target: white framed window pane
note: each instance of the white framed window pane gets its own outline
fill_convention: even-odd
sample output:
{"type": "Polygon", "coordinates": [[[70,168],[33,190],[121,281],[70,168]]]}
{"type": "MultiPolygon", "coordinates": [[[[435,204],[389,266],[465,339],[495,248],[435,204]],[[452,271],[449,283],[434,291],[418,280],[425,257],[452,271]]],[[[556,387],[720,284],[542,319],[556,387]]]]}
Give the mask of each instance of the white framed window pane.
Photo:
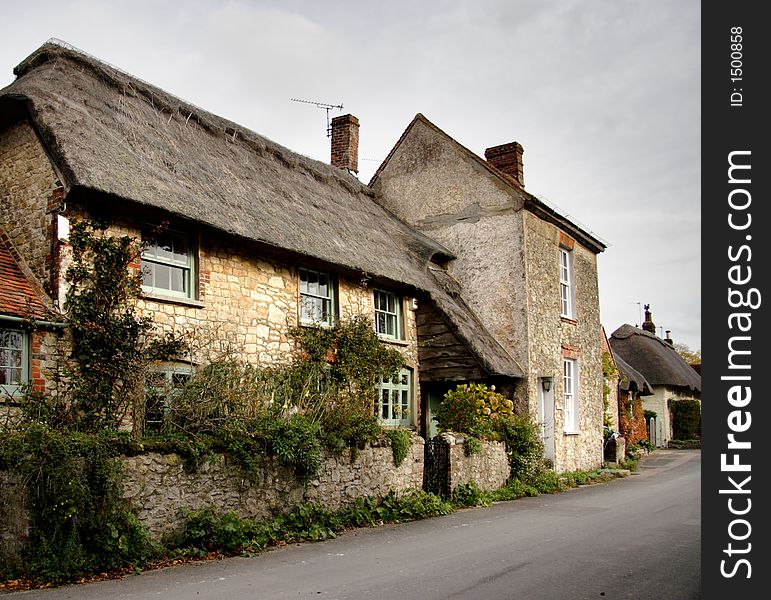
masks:
{"type": "Polygon", "coordinates": [[[170,285],[169,289],[177,292],[184,293],[186,292],[185,279],[185,270],[177,267],[170,267],[170,285]]]}
{"type": "Polygon", "coordinates": [[[163,231],[155,241],[147,246],[141,256],[142,285],[147,291],[154,292],[168,293],[175,296],[192,297],[192,275],[194,263],[187,238],[183,235],[175,232],[163,231]]]}
{"type": "MultiPolygon", "coordinates": [[[[25,363],[26,359],[25,334],[21,331],[10,329],[0,329],[0,385],[17,387],[24,383],[25,379],[25,363]]],[[[14,392],[16,389],[6,389],[6,391],[14,392]]]]}

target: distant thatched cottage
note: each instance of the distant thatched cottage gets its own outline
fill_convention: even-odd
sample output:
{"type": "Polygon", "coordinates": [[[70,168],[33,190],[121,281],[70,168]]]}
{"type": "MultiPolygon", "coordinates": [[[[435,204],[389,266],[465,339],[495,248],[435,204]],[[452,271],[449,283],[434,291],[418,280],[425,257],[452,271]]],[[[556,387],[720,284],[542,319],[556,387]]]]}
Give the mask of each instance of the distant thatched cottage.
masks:
{"type": "Polygon", "coordinates": [[[656,330],[652,319],[652,315],[647,306],[642,330],[627,324],[620,327],[612,333],[609,342],[615,356],[625,366],[628,390],[634,396],[635,391],[641,398],[643,409],[656,413],[653,428],[649,425],[651,441],[657,446],[665,448],[673,438],[674,426],[672,415],[674,403],[683,400],[701,402],[701,375],[677,353],[670,338],[662,339],[655,335],[656,330]],[[651,393],[645,393],[649,388],[651,393]]]}
{"type": "MultiPolygon", "coordinates": [[[[144,278],[142,306],[163,327],[191,330],[236,347],[240,358],[264,365],[285,363],[293,350],[289,330],[295,325],[328,323],[358,315],[371,317],[382,340],[403,352],[408,366],[397,380],[386,383],[375,410],[386,425],[414,427],[427,435],[437,393],[465,380],[492,383],[525,406],[543,422],[551,457],[559,470],[595,467],[601,462],[601,374],[597,333],[600,329],[595,254],[605,248],[600,241],[530,195],[499,166],[474,158],[476,191],[490,190],[500,198],[471,207],[469,244],[455,242],[441,216],[457,209],[437,206],[423,164],[418,172],[399,162],[404,136],[368,187],[355,178],[359,121],[347,114],[332,121],[332,165],[310,160],[234,123],[211,114],[77,50],[58,43],[46,43],[15,68],[16,80],[0,92],[0,221],[20,271],[44,304],[58,310],[63,300],[63,265],[67,225],[70,219],[108,215],[118,231],[140,237],[162,221],[171,225],[142,255],[144,278]]],[[[469,161],[456,143],[437,134],[442,145],[455,144],[454,156],[445,156],[449,170],[469,161]]],[[[27,331],[0,315],[1,330],[27,331]]]]}

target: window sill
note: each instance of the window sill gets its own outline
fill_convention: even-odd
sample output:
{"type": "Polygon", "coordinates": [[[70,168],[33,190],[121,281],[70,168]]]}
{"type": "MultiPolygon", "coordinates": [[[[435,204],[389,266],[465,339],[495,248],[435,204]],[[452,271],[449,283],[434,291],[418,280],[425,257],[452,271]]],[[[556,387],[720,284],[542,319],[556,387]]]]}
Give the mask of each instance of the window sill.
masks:
{"type": "Polygon", "coordinates": [[[577,320],[573,318],[564,316],[565,315],[561,315],[560,318],[562,322],[567,323],[573,325],[577,325],[577,320]]]}
{"type": "Polygon", "coordinates": [[[576,436],[580,435],[581,432],[579,431],[563,431],[563,435],[566,436],[576,436]]]}
{"type": "Polygon", "coordinates": [[[300,327],[309,328],[331,328],[335,326],[325,321],[300,321],[299,324],[300,327]]]}
{"type": "Polygon", "coordinates": [[[195,299],[187,298],[144,292],[141,297],[142,299],[150,301],[155,301],[163,303],[176,304],[196,308],[205,308],[204,302],[195,299]]]}
{"type": "Polygon", "coordinates": [[[408,346],[409,342],[405,340],[385,336],[378,334],[378,339],[382,342],[400,346],[408,346]]]}

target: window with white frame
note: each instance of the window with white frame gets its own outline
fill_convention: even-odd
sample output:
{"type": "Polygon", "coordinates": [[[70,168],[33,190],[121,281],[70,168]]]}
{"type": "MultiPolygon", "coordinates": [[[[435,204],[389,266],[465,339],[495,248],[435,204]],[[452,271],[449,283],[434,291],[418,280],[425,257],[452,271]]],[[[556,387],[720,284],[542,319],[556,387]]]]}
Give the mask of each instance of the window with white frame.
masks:
{"type": "Polygon", "coordinates": [[[302,324],[312,324],[333,326],[335,313],[335,281],[330,273],[306,268],[300,268],[300,320],[302,324]]]}
{"type": "Polygon", "coordinates": [[[0,393],[0,401],[3,395],[15,395],[28,380],[28,363],[29,359],[28,348],[28,337],[25,331],[7,326],[0,321],[0,393]]]}
{"type": "Polygon", "coordinates": [[[194,298],[195,272],[195,258],[193,250],[193,245],[185,235],[174,231],[166,230],[159,233],[153,241],[147,242],[141,256],[142,288],[147,293],[190,299],[194,298]]]}
{"type": "Polygon", "coordinates": [[[402,339],[402,330],[401,323],[402,317],[401,302],[401,298],[395,294],[391,292],[375,289],[374,294],[375,328],[377,332],[380,336],[394,339],[402,339]]]}
{"type": "Polygon", "coordinates": [[[382,425],[401,426],[407,426],[411,424],[412,374],[411,370],[403,369],[392,376],[382,377],[378,380],[378,396],[375,406],[375,414],[382,425]]]}
{"type": "Polygon", "coordinates": [[[578,416],[579,410],[578,387],[578,365],[576,359],[563,358],[563,403],[564,431],[570,433],[578,432],[578,416]]]}
{"type": "Polygon", "coordinates": [[[573,256],[573,252],[564,248],[559,248],[560,285],[561,305],[560,312],[561,316],[572,319],[575,319],[575,306],[573,256]]]}
{"type": "Polygon", "coordinates": [[[184,363],[168,363],[152,367],[145,377],[145,429],[152,431],[157,431],[161,429],[175,397],[179,396],[194,374],[192,365],[184,363]]]}

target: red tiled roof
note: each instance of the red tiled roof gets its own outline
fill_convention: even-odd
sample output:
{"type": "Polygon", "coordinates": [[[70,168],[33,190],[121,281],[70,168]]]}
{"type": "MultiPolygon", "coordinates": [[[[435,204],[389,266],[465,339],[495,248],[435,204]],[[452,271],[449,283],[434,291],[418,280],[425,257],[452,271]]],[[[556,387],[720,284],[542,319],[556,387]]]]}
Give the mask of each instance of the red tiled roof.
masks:
{"type": "Polygon", "coordinates": [[[25,318],[29,317],[42,320],[50,318],[51,313],[46,307],[35,288],[24,274],[16,259],[4,231],[0,227],[0,316],[7,315],[25,318]]]}

